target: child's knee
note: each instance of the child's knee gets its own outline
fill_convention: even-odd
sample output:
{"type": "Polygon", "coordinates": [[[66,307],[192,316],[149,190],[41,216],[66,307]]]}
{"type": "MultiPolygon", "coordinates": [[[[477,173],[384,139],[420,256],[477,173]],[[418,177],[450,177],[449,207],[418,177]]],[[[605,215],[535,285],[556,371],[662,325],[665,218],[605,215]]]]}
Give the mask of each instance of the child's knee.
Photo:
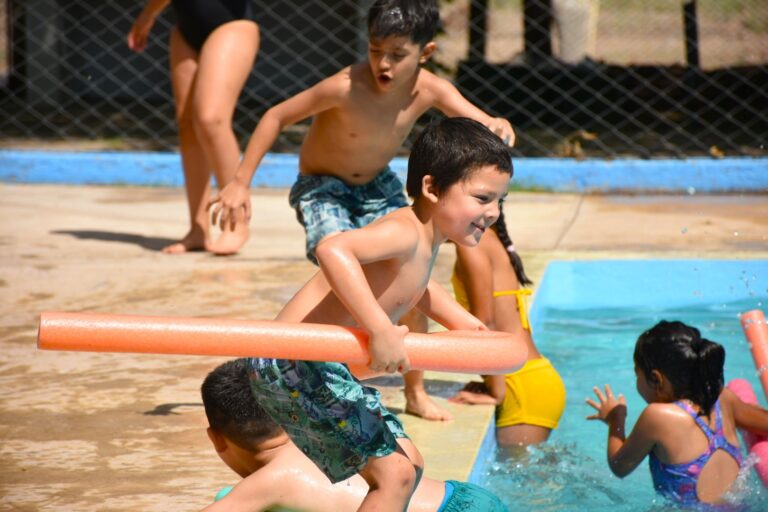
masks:
{"type": "Polygon", "coordinates": [[[228,118],[219,112],[206,108],[195,109],[194,122],[198,135],[205,137],[211,137],[222,129],[228,127],[228,118]]]}
{"type": "Polygon", "coordinates": [[[407,453],[400,448],[395,452],[387,456],[370,460],[360,473],[372,489],[380,489],[384,488],[408,497],[415,489],[423,473],[423,460],[417,450],[414,454],[407,453]]]}
{"type": "Polygon", "coordinates": [[[414,444],[407,438],[400,438],[398,441],[399,451],[407,458],[415,469],[418,479],[420,478],[423,472],[424,465],[424,461],[422,456],[414,444]]]}

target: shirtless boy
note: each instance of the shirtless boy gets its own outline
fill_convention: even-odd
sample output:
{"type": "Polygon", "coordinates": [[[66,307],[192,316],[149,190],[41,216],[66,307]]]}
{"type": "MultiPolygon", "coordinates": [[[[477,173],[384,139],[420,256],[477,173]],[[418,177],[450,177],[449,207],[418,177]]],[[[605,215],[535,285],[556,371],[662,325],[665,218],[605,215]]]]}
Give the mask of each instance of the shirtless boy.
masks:
{"type": "MultiPolygon", "coordinates": [[[[258,123],[234,178],[213,202],[213,219],[224,229],[232,229],[251,216],[249,185],[263,157],[273,144],[283,128],[312,117],[312,122],[301,149],[299,159],[299,176],[291,190],[289,200],[306,232],[306,255],[317,264],[315,250],[319,242],[337,233],[364,226],[376,218],[407,205],[401,182],[388,166],[420,116],[433,107],[450,117],[467,117],[486,125],[510,146],[514,141],[514,133],[508,120],[491,117],[467,101],[451,83],[421,68],[436,50],[434,38],[439,22],[439,14],[436,0],[377,0],[370,9],[368,19],[369,43],[367,60],[345,68],[329,78],[269,109],[258,123]]],[[[451,419],[451,415],[432,401],[425,391],[422,372],[405,373],[406,411],[425,418],[439,420],[451,419]]],[[[419,315],[410,315],[404,321],[412,331],[426,332],[426,319],[419,315]]]]}
{"type": "MultiPolygon", "coordinates": [[[[484,325],[452,299],[448,292],[429,279],[440,245],[448,240],[461,245],[476,246],[485,230],[499,217],[499,200],[506,195],[513,168],[507,146],[484,125],[467,118],[449,118],[427,128],[415,142],[409,159],[406,189],[413,199],[413,206],[401,208],[363,227],[327,237],[318,244],[316,254],[321,269],[300,289],[277,316],[277,321],[321,323],[359,327],[368,333],[369,368],[374,371],[405,372],[411,368],[403,341],[408,329],[395,323],[414,307],[448,329],[485,329],[484,325]]],[[[359,510],[404,510],[421,475],[423,461],[417,449],[406,436],[399,419],[382,405],[379,393],[355,380],[345,364],[256,358],[250,360],[251,389],[257,401],[287,433],[296,445],[335,483],[359,473],[370,487],[359,510]]]]}
{"type": "MultiPolygon", "coordinates": [[[[368,484],[357,474],[344,481],[334,484],[293,444],[283,429],[272,420],[255,400],[250,389],[247,359],[236,359],[220,365],[207,376],[201,388],[202,398],[209,424],[208,435],[217,453],[227,466],[243,478],[231,491],[223,490],[224,497],[205,508],[204,512],[256,512],[278,508],[302,512],[352,512],[359,507],[368,490],[368,484]]],[[[416,488],[408,508],[409,512],[446,512],[460,510],[467,512],[503,512],[508,509],[492,493],[472,484],[453,481],[445,482],[423,477],[416,488]]]]}

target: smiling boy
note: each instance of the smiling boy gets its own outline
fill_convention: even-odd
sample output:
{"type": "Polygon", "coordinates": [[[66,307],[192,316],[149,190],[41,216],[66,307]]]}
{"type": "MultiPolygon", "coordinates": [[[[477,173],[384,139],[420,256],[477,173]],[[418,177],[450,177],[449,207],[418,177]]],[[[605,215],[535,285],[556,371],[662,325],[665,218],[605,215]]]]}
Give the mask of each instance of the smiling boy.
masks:
{"type": "MultiPolygon", "coordinates": [[[[273,107],[264,114],[253,133],[235,177],[212,203],[212,217],[224,229],[231,229],[251,216],[249,187],[257,168],[283,128],[312,116],[312,123],[302,145],[299,157],[299,175],[290,192],[289,200],[306,232],[306,256],[317,265],[315,250],[320,241],[341,232],[361,227],[407,204],[402,183],[390,169],[389,164],[421,115],[434,107],[449,117],[467,117],[487,126],[510,146],[514,143],[514,133],[508,120],[489,116],[466,100],[452,84],[421,67],[437,49],[433,39],[440,23],[436,0],[378,0],[370,8],[368,18],[369,43],[367,60],[348,67],[273,107]]],[[[451,418],[449,413],[436,405],[425,392],[422,372],[405,373],[406,411],[427,419],[442,420],[451,418]]],[[[426,331],[426,318],[412,313],[403,322],[412,331],[426,331]]]]}

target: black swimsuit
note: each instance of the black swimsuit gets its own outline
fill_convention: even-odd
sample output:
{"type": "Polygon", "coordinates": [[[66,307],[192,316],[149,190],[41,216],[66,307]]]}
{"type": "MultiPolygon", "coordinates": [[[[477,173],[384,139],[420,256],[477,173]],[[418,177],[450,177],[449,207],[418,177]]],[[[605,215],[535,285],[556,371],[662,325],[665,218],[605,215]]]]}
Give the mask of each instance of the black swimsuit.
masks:
{"type": "Polygon", "coordinates": [[[254,11],[251,0],[171,0],[176,15],[177,25],[181,34],[189,45],[200,51],[207,37],[219,26],[231,21],[240,20],[246,20],[255,21],[254,11]]]}

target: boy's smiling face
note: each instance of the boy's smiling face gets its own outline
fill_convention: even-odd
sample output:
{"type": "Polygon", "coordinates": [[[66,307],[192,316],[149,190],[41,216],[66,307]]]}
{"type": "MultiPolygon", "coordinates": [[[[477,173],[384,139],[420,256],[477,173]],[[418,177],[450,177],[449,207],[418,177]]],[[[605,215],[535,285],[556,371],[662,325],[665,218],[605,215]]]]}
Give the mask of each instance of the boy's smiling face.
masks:
{"type": "Polygon", "coordinates": [[[406,36],[390,36],[382,38],[370,38],[368,49],[368,60],[372,75],[377,87],[381,91],[389,91],[411,80],[417,72],[421,64],[425,63],[437,47],[434,42],[427,43],[423,48],[406,36]]]}
{"type": "Polygon", "coordinates": [[[499,201],[505,197],[509,186],[510,174],[499,170],[496,166],[487,165],[473,171],[469,178],[452,185],[440,195],[438,203],[440,208],[441,230],[444,236],[458,244],[468,246],[474,246],[478,244],[483,234],[499,218],[499,201]]]}

